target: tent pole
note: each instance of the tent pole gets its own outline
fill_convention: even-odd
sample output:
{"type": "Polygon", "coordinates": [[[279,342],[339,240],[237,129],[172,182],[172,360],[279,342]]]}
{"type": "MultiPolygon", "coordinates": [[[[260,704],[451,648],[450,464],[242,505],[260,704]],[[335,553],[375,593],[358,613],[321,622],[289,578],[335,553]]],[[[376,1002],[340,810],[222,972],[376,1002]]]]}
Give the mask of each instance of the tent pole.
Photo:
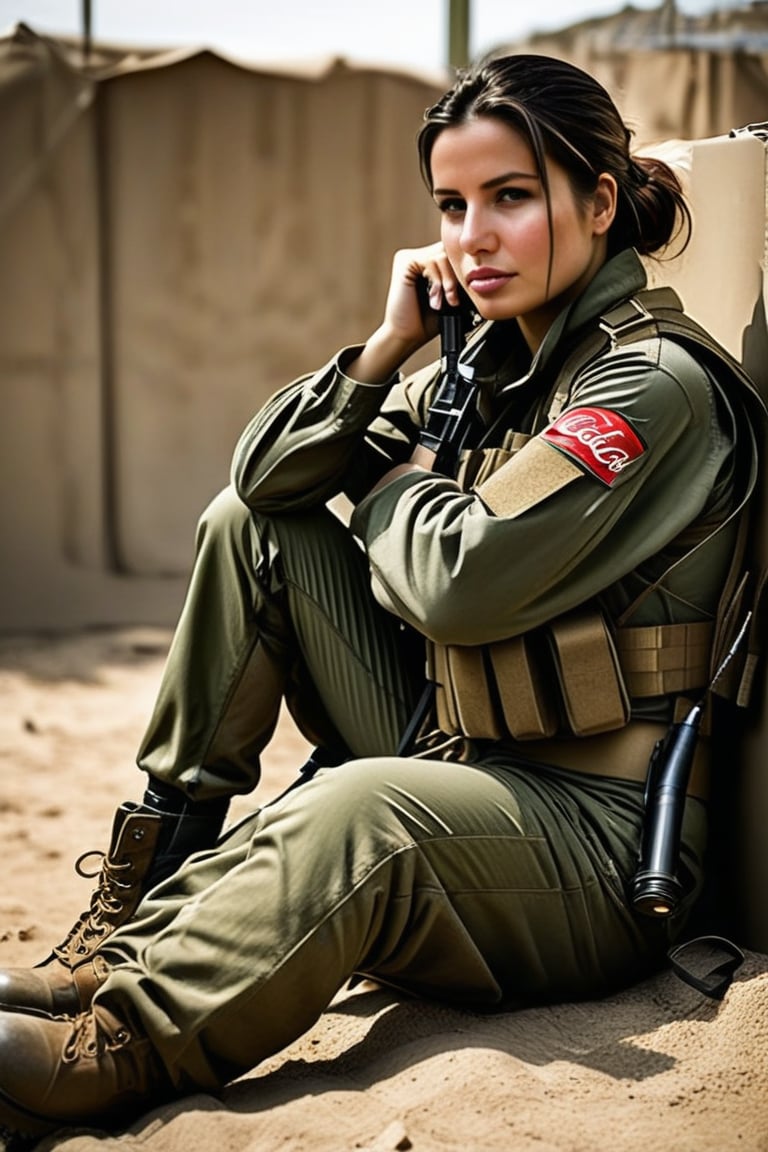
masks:
{"type": "Polygon", "coordinates": [[[471,0],[448,0],[448,66],[453,69],[466,67],[469,62],[469,33],[471,0]]]}
{"type": "Polygon", "coordinates": [[[82,4],[83,54],[83,60],[85,64],[89,63],[91,54],[92,38],[92,9],[91,0],[82,0],[82,4]]]}

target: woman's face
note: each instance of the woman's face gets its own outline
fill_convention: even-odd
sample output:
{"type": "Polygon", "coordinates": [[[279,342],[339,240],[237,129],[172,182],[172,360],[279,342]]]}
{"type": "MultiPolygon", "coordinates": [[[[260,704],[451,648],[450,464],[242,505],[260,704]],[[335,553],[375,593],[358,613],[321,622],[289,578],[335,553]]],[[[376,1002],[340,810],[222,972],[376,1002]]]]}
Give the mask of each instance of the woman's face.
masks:
{"type": "Polygon", "coordinates": [[[530,346],[535,350],[562,306],[581,292],[606,258],[606,235],[615,211],[615,183],[611,177],[601,175],[594,198],[586,204],[575,199],[566,171],[550,158],[547,163],[552,220],[550,229],[546,199],[531,147],[524,136],[503,122],[486,116],[443,130],[434,143],[431,158],[433,196],[441,212],[441,238],[452,267],[482,318],[497,320],[517,317],[530,346]]]}

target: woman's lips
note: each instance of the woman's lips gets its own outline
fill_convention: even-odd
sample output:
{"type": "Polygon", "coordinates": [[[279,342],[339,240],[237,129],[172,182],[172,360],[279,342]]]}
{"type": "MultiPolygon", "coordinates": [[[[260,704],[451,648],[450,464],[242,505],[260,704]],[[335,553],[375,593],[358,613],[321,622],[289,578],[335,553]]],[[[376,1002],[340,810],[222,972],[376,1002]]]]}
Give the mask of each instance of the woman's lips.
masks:
{"type": "Polygon", "coordinates": [[[474,270],[467,275],[467,286],[480,295],[489,295],[506,285],[513,278],[514,274],[506,273],[494,268],[484,268],[474,270]]]}

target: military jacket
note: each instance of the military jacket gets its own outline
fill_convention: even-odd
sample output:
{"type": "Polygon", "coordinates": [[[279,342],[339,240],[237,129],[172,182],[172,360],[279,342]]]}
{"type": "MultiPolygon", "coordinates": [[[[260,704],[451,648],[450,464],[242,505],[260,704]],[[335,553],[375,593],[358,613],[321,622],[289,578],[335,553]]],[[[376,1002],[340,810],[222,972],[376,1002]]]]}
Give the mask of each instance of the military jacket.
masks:
{"type": "Polygon", "coordinates": [[[459,478],[418,471],[401,475],[369,495],[373,484],[393,466],[409,459],[422,429],[439,374],[438,364],[378,386],[356,382],[343,371],[360,349],[344,349],[330,364],[277,392],[244,431],[233,458],[233,480],[243,501],[266,514],[315,506],[343,492],[355,505],[349,525],[367,552],[374,596],[382,605],[438,645],[484,646],[524,634],[587,603],[597,603],[610,621],[641,626],[713,620],[735,541],[736,523],[712,537],[712,528],[726,521],[734,505],[735,423],[728,403],[707,368],[682,345],[662,335],[609,348],[569,378],[568,360],[608,310],[646,286],[646,273],[635,251],[626,249],[604,265],[582,295],[562,310],[532,360],[515,320],[484,325],[467,343],[479,385],[478,418],[467,460],[459,478]]]}

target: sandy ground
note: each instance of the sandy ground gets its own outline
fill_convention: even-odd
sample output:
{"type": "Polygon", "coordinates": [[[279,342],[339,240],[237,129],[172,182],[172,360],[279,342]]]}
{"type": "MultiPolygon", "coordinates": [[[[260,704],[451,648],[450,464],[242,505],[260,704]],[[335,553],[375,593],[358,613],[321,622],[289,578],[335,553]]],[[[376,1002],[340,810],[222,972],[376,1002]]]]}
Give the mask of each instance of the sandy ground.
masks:
{"type": "MultiPolygon", "coordinates": [[[[484,1017],[398,998],[369,984],[340,995],[314,1029],[281,1054],[215,1098],[202,1094],[139,1118],[128,1131],[117,1134],[69,1130],[47,1138],[37,1147],[65,1152],[363,1152],[464,1152],[768,1152],[768,957],[750,952],[722,1003],[705,998],[668,971],[616,997],[484,1017]]],[[[104,848],[114,808],[121,800],[138,798],[142,783],[132,758],[151,707],[170,635],[160,629],[89,632],[62,638],[0,638],[0,819],[4,875],[0,898],[0,965],[36,963],[65,932],[89,899],[90,883],[76,874],[72,863],[84,850],[104,848]]],[[[308,748],[285,720],[266,760],[262,800],[290,781],[308,748]]]]}

